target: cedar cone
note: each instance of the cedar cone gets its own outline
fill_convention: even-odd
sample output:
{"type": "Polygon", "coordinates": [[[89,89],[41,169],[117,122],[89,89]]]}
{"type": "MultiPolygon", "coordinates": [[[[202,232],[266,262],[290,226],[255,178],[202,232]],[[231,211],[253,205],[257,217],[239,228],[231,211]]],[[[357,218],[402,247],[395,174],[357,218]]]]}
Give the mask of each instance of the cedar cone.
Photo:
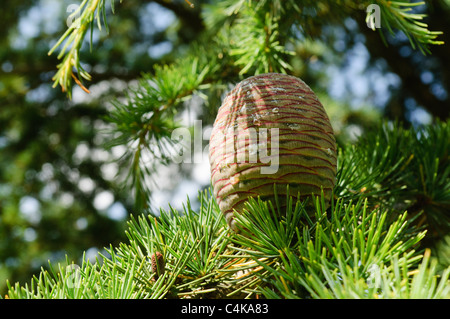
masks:
{"type": "Polygon", "coordinates": [[[295,198],[321,194],[322,188],[327,202],[329,202],[335,182],[336,174],[336,143],[332,127],[326,112],[314,92],[299,78],[282,74],[270,73],[250,77],[237,84],[225,98],[218,112],[210,138],[209,151],[213,191],[218,204],[228,224],[233,230],[237,230],[233,217],[235,213],[242,212],[245,202],[251,197],[259,197],[264,200],[273,200],[275,187],[281,204],[286,205],[284,198],[289,184],[289,195],[295,198]]]}

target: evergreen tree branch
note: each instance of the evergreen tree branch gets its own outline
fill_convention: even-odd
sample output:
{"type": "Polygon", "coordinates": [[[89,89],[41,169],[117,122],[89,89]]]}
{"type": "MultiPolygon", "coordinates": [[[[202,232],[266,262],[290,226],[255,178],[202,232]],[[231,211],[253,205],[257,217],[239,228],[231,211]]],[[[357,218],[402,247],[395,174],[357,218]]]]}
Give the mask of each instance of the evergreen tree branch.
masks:
{"type": "Polygon", "coordinates": [[[387,222],[387,211],[370,210],[365,199],[355,202],[335,201],[327,213],[323,204],[323,197],[315,198],[315,220],[304,220],[305,210],[303,203],[298,203],[283,216],[279,217],[269,210],[267,202],[252,199],[248,204],[247,209],[239,218],[242,228],[252,232],[252,238],[243,233],[235,234],[228,232],[224,219],[210,194],[204,193],[199,196],[202,204],[198,213],[191,210],[188,202],[183,213],[162,211],[159,218],[144,215],[130,221],[127,233],[129,242],[108,250],[108,255],[101,255],[95,264],[84,259],[80,268],[68,262],[66,267],[49,265],[49,270],[44,270],[24,286],[8,284],[8,298],[195,298],[206,296],[215,298],[250,297],[261,294],[268,298],[447,298],[450,293],[449,278],[450,270],[449,266],[438,274],[436,260],[431,258],[429,250],[425,250],[424,255],[418,248],[424,232],[409,237],[408,228],[414,226],[403,213],[392,223],[387,222]],[[157,279],[149,257],[159,250],[164,257],[164,271],[157,279]],[[265,224],[260,225],[261,217],[265,224]]]}
{"type": "Polygon", "coordinates": [[[279,26],[280,17],[277,17],[272,11],[258,10],[247,4],[243,10],[241,9],[239,18],[236,21],[236,25],[232,30],[231,38],[232,48],[230,54],[237,57],[235,64],[241,67],[240,75],[248,73],[253,74],[275,72],[281,72],[285,73],[292,68],[285,60],[287,55],[293,55],[293,52],[286,50],[283,38],[280,33],[279,26]]]}
{"type": "MultiPolygon", "coordinates": [[[[91,78],[90,74],[84,70],[81,64],[79,56],[80,51],[89,26],[92,33],[94,20],[96,20],[98,28],[101,30],[102,26],[102,21],[108,33],[108,27],[106,19],[106,0],[83,0],[79,7],[69,17],[73,22],[48,53],[50,55],[66,41],[57,58],[63,60],[58,66],[58,70],[53,79],[54,83],[53,87],[60,85],[63,92],[67,92],[68,96],[71,97],[72,79],[84,90],[88,92],[82,83],[82,78],[89,81],[91,78]],[[74,67],[78,75],[73,74],[74,67]],[[71,46],[67,53],[65,51],[71,46]]],[[[114,14],[114,0],[111,0],[111,9],[114,14]]]]}
{"type": "MultiPolygon", "coordinates": [[[[303,12],[312,9],[323,19],[334,19],[333,15],[340,10],[334,10],[334,6],[354,9],[355,5],[348,1],[344,1],[334,4],[305,1],[303,7],[294,1],[262,1],[258,2],[242,1],[231,3],[223,0],[221,4],[216,4],[217,8],[210,6],[205,10],[204,18],[208,27],[229,27],[229,23],[222,24],[231,17],[241,19],[233,29],[235,39],[232,39],[237,47],[233,48],[232,54],[241,57],[235,63],[243,67],[242,71],[265,72],[286,71],[291,67],[285,61],[287,55],[292,53],[285,48],[284,40],[293,26],[307,30],[306,25],[301,25],[313,22],[303,12]],[[283,24],[283,28],[279,31],[279,24],[283,24]]],[[[108,31],[106,16],[106,0],[84,0],[76,11],[72,13],[71,17],[78,16],[49,52],[49,56],[66,40],[57,59],[64,59],[58,66],[58,70],[54,77],[54,87],[60,85],[63,91],[71,97],[72,79],[84,90],[88,91],[82,83],[82,79],[91,80],[90,74],[83,69],[79,56],[81,47],[89,26],[93,29],[93,23],[95,19],[100,30],[103,23],[108,31]],[[79,73],[74,75],[73,68],[79,73]],[[66,51],[70,44],[70,50],[66,51]]],[[[393,34],[393,27],[401,30],[407,35],[414,49],[416,45],[423,53],[429,53],[428,44],[437,45],[443,42],[436,39],[442,32],[428,30],[428,26],[421,21],[426,15],[410,12],[412,7],[424,4],[381,0],[377,2],[381,7],[386,28],[393,34]]],[[[168,6],[182,17],[186,14],[181,12],[179,7],[170,3],[163,2],[163,5],[168,6]]],[[[195,23],[200,24],[199,16],[195,16],[195,23]]],[[[111,0],[111,8],[114,13],[114,0],[111,0]]],[[[313,36],[312,32],[304,35],[308,37],[313,36]]],[[[200,25],[199,30],[204,29],[200,25]]]]}
{"type": "Polygon", "coordinates": [[[417,2],[393,1],[377,0],[376,3],[380,6],[383,26],[387,28],[390,33],[394,34],[393,28],[395,28],[402,31],[408,38],[413,49],[417,48],[424,54],[430,53],[429,45],[440,45],[444,42],[435,39],[444,32],[440,31],[430,31],[427,24],[421,21],[427,16],[424,14],[416,13],[412,12],[414,7],[425,5],[425,2],[417,2]]]}
{"type": "Polygon", "coordinates": [[[196,93],[201,94],[200,91],[214,70],[207,63],[205,57],[200,59],[192,55],[170,66],[155,66],[154,75],[144,74],[137,87],[128,94],[125,103],[115,100],[114,107],[107,120],[115,125],[111,135],[116,137],[106,144],[106,148],[121,145],[127,145],[127,149],[121,160],[127,164],[128,172],[127,185],[135,191],[135,205],[138,210],[148,208],[150,203],[150,179],[158,164],[167,164],[178,154],[180,147],[172,137],[172,133],[179,125],[175,122],[174,117],[183,101],[196,93]]]}
{"type": "MultiPolygon", "coordinates": [[[[354,146],[343,149],[340,155],[338,179],[331,207],[327,209],[323,197],[311,198],[313,211],[304,203],[291,203],[281,217],[279,204],[254,199],[250,200],[245,211],[236,217],[241,227],[241,233],[230,233],[213,197],[208,193],[200,195],[201,206],[198,212],[193,211],[188,201],[182,212],[162,210],[158,218],[144,215],[130,221],[127,233],[129,241],[117,247],[111,247],[94,264],[84,259],[80,267],[50,266],[24,286],[9,284],[8,298],[163,298],[255,296],[290,298],[372,298],[424,297],[445,298],[449,296],[448,280],[450,270],[446,268],[439,276],[436,265],[421,244],[425,236],[422,225],[404,211],[421,216],[425,212],[444,217],[449,200],[448,123],[438,123],[437,129],[403,131],[395,124],[382,124],[377,132],[369,133],[354,146]],[[154,267],[152,259],[159,252],[164,262],[154,267]],[[378,272],[373,279],[373,264],[378,272]]],[[[127,151],[122,160],[128,161],[131,182],[136,193],[136,203],[142,208],[148,206],[148,177],[154,172],[153,161],[169,162],[173,151],[171,133],[178,126],[173,117],[180,109],[183,102],[212,82],[234,79],[240,74],[287,70],[289,66],[283,59],[288,53],[284,33],[286,27],[277,16],[296,1],[267,1],[255,2],[239,1],[228,12],[226,36],[234,41],[250,39],[244,49],[237,48],[236,42],[215,47],[209,52],[190,52],[173,65],[156,67],[153,75],[144,74],[136,89],[131,90],[124,101],[115,101],[109,119],[115,126],[115,138],[108,146],[127,145],[127,151]]],[[[58,76],[68,88],[71,75],[69,65],[77,66],[79,45],[86,32],[69,29],[67,34],[73,43],[69,63],[64,59],[58,76]]],[[[94,13],[103,2],[85,0],[84,22],[93,22],[94,13]]],[[[404,27],[418,17],[410,15],[404,27]]],[[[306,1],[312,8],[319,2],[306,1]]],[[[392,14],[392,22],[400,17],[392,14]]],[[[299,14],[299,5],[293,10],[299,14]]]]}

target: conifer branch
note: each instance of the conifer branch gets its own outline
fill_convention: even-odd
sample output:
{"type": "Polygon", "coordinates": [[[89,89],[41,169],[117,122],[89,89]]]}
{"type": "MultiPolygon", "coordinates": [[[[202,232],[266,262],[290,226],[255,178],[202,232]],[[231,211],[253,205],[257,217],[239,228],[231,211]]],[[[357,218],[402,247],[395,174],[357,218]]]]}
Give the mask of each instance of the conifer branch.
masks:
{"type": "Polygon", "coordinates": [[[213,197],[208,192],[200,195],[201,206],[199,212],[193,212],[188,201],[183,213],[161,211],[161,216],[157,218],[143,215],[130,220],[127,234],[130,242],[108,249],[108,254],[101,254],[98,261],[93,264],[84,258],[81,267],[75,267],[67,261],[68,266],[55,268],[52,264],[24,286],[8,284],[8,298],[151,298],[192,298],[203,296],[212,298],[253,297],[260,295],[271,298],[448,298],[450,293],[449,279],[450,267],[438,274],[436,260],[431,258],[428,249],[422,253],[418,245],[423,238],[424,232],[410,236],[408,229],[414,225],[407,220],[407,214],[402,214],[392,223],[387,222],[387,212],[369,208],[366,200],[361,199],[356,202],[335,201],[327,213],[320,197],[315,198],[315,220],[305,220],[305,206],[299,202],[281,217],[275,216],[271,205],[258,199],[250,199],[245,213],[239,217],[239,221],[252,235],[230,233],[213,197]],[[160,252],[164,259],[165,271],[156,280],[152,280],[156,275],[152,268],[151,256],[156,252],[160,252]],[[259,224],[262,217],[264,225],[259,224]]]}
{"type": "MultiPolygon", "coordinates": [[[[381,7],[381,16],[382,26],[387,28],[388,32],[394,35],[394,28],[402,31],[408,38],[413,49],[417,48],[424,54],[430,54],[429,45],[442,45],[444,42],[435,39],[444,32],[440,31],[430,31],[427,24],[421,21],[426,17],[426,14],[418,13],[413,13],[413,7],[424,6],[426,2],[394,1],[378,0],[375,2],[381,7]]],[[[384,34],[380,32],[382,38],[384,34]]]]}
{"type": "Polygon", "coordinates": [[[150,203],[150,179],[158,164],[168,164],[178,152],[176,145],[177,141],[172,140],[172,132],[180,125],[175,122],[174,117],[183,101],[195,93],[201,94],[201,89],[206,83],[212,70],[206,62],[205,56],[201,59],[189,55],[187,58],[169,66],[156,66],[153,75],[144,74],[136,88],[131,88],[125,102],[113,101],[114,107],[107,119],[115,126],[110,136],[116,136],[104,146],[109,147],[120,145],[127,145],[127,149],[120,161],[127,163],[128,175],[125,186],[134,190],[135,194],[135,208],[140,211],[149,207],[150,203]]]}
{"type": "MultiPolygon", "coordinates": [[[[71,97],[72,85],[72,79],[85,91],[90,92],[84,87],[82,79],[90,81],[92,76],[82,67],[79,56],[82,45],[88,29],[90,27],[92,31],[94,20],[96,20],[100,31],[103,23],[108,33],[108,25],[106,19],[106,0],[83,0],[79,7],[68,17],[72,22],[66,31],[47,54],[50,55],[66,41],[58,55],[58,59],[64,58],[58,66],[58,70],[53,79],[54,83],[53,87],[60,85],[63,92],[67,92],[68,96],[71,97]],[[73,73],[74,68],[78,74],[73,73]]],[[[114,13],[114,0],[111,0],[111,9],[114,13]]]]}
{"type": "MultiPolygon", "coordinates": [[[[450,174],[448,154],[450,135],[449,123],[438,122],[433,127],[404,130],[396,123],[383,123],[374,131],[368,133],[354,145],[342,149],[339,156],[337,181],[331,206],[326,208],[323,197],[310,198],[310,202],[295,202],[289,197],[285,214],[278,215],[279,203],[265,202],[258,198],[251,199],[242,213],[236,217],[240,230],[239,234],[230,232],[211,192],[199,194],[200,208],[194,212],[188,200],[181,213],[173,209],[160,212],[159,216],[143,215],[131,218],[127,232],[128,242],[109,248],[94,261],[83,259],[80,267],[75,267],[67,258],[66,267],[51,265],[24,285],[8,283],[8,298],[192,298],[202,296],[218,298],[263,296],[269,298],[448,298],[450,293],[448,264],[441,272],[423,241],[438,230],[445,234],[449,233],[450,225],[447,213],[450,207],[450,174]],[[155,269],[153,257],[157,255],[160,259],[155,269]]],[[[184,101],[212,86],[238,78],[244,74],[266,72],[285,72],[291,68],[286,58],[290,53],[286,46],[287,30],[300,21],[301,6],[294,1],[224,1],[205,13],[205,20],[218,36],[230,40],[207,49],[206,39],[199,43],[199,49],[190,51],[172,65],[157,66],[152,74],[143,74],[137,87],[129,90],[124,101],[115,101],[108,119],[114,125],[113,138],[107,146],[125,145],[127,149],[122,159],[128,163],[130,184],[135,192],[137,208],[141,211],[149,205],[149,179],[155,170],[155,163],[169,163],[174,150],[171,133],[179,125],[174,118],[181,109],[184,101]],[[288,15],[294,11],[290,24],[281,23],[281,13],[288,15]]],[[[80,65],[79,52],[89,24],[96,19],[100,29],[102,12],[105,25],[105,0],[84,0],[79,10],[79,28],[72,24],[50,53],[67,40],[58,58],[64,58],[54,79],[70,95],[72,77],[82,85],[81,79],[73,74],[73,66],[81,77],[89,81],[90,77],[80,65]]],[[[440,44],[435,39],[439,33],[431,32],[419,21],[424,15],[410,13],[409,9],[416,4],[379,0],[389,30],[395,27],[407,32],[420,48],[426,50],[426,44],[440,44]]],[[[313,8],[318,8],[322,2],[328,10],[328,2],[306,1],[313,8]]]]}
{"type": "MultiPolygon", "coordinates": [[[[212,31],[230,27],[229,20],[237,18],[232,29],[234,36],[231,54],[238,57],[236,64],[242,67],[242,73],[252,70],[257,73],[266,72],[285,72],[291,68],[285,60],[292,52],[286,49],[284,41],[286,35],[293,26],[302,27],[301,23],[311,23],[311,18],[306,19],[301,5],[291,0],[289,1],[261,1],[257,2],[245,1],[222,1],[218,4],[207,6],[204,15],[205,21],[212,31]],[[279,30],[279,23],[283,23],[283,30],[279,30]],[[284,21],[290,21],[286,26],[284,21]]],[[[77,17],[49,52],[49,56],[66,40],[57,59],[64,59],[58,66],[58,70],[54,77],[54,87],[60,85],[63,91],[71,97],[72,79],[84,90],[89,91],[84,87],[82,79],[91,80],[90,74],[84,70],[81,64],[79,55],[83,41],[90,25],[92,33],[93,21],[97,20],[98,29],[102,29],[102,22],[108,32],[108,25],[106,19],[106,0],[83,0],[79,8],[70,17],[77,17]],[[78,74],[73,73],[74,68],[78,74]],[[66,51],[71,44],[70,50],[66,51]]],[[[417,47],[424,53],[429,53],[428,45],[439,45],[443,42],[435,39],[443,32],[437,31],[429,31],[427,25],[421,21],[426,15],[411,12],[412,7],[423,5],[423,1],[418,3],[377,0],[382,10],[384,26],[392,33],[394,28],[403,31],[409,39],[413,48],[417,47]]],[[[327,19],[326,15],[333,15],[340,6],[344,6],[354,10],[355,5],[347,1],[331,4],[318,1],[312,3],[308,2],[303,5],[320,13],[322,19],[327,19]]],[[[114,0],[111,0],[111,8],[114,13],[114,0]]],[[[305,34],[307,38],[313,34],[305,34]]]]}

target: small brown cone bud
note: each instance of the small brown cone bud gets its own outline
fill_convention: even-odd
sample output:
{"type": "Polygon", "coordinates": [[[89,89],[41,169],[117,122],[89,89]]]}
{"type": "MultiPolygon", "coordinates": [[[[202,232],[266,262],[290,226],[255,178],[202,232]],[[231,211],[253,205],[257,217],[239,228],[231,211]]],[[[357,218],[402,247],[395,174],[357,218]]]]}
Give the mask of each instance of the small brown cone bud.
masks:
{"type": "Polygon", "coordinates": [[[157,253],[152,254],[151,259],[151,269],[154,274],[155,274],[154,280],[157,280],[159,276],[163,275],[165,271],[165,263],[163,255],[159,252],[155,252],[157,253]]]}
{"type": "Polygon", "coordinates": [[[289,184],[289,195],[296,197],[298,193],[303,197],[309,197],[313,194],[320,195],[322,188],[328,202],[335,184],[336,168],[336,144],[332,127],[324,108],[313,91],[301,80],[295,77],[282,74],[270,73],[251,77],[242,81],[227,95],[218,111],[211,135],[209,146],[212,184],[216,200],[230,227],[236,230],[233,219],[234,211],[241,212],[246,201],[251,197],[260,197],[264,200],[273,200],[274,192],[274,183],[280,200],[282,200],[289,184]]]}

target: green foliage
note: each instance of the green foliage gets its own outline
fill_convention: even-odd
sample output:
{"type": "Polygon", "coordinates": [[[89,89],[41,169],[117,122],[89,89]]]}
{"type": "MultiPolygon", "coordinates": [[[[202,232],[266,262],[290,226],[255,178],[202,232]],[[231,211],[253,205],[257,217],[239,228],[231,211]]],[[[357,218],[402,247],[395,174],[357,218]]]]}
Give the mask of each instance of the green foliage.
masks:
{"type": "Polygon", "coordinates": [[[309,226],[288,224],[290,217],[299,220],[305,212],[300,203],[281,222],[273,218],[266,203],[254,200],[249,202],[248,213],[239,218],[246,226],[259,223],[259,217],[265,217],[264,229],[254,233],[254,238],[229,233],[211,198],[204,197],[209,202],[196,214],[185,208],[186,215],[163,213],[160,221],[145,217],[130,221],[129,243],[109,250],[109,254],[95,264],[85,261],[81,267],[60,267],[57,273],[51,265],[49,271],[43,270],[39,277],[34,278],[30,285],[9,287],[8,298],[176,298],[210,296],[216,297],[247,296],[261,294],[269,298],[448,298],[450,293],[449,279],[450,267],[442,274],[437,274],[435,261],[430,263],[429,252],[424,257],[414,249],[424,233],[408,238],[404,232],[409,225],[404,213],[394,224],[386,225],[386,212],[368,211],[363,201],[348,205],[338,202],[331,210],[331,216],[327,217],[319,204],[316,213],[320,223],[310,222],[309,226]],[[156,251],[162,251],[166,262],[166,271],[155,281],[150,267],[149,256],[156,251]],[[273,243],[268,237],[289,226],[295,232],[277,233],[282,237],[274,238],[273,243]]]}
{"type": "MultiPolygon", "coordinates": [[[[84,89],[86,90],[81,82],[81,78],[87,80],[91,80],[91,76],[81,65],[79,56],[81,47],[89,27],[91,28],[91,44],[92,42],[92,34],[94,21],[97,21],[98,28],[101,30],[102,26],[102,21],[108,33],[108,27],[106,19],[106,0],[83,0],[80,6],[68,17],[72,22],[65,33],[61,37],[57,43],[49,50],[49,55],[66,40],[66,41],[59,54],[58,59],[64,58],[58,66],[58,71],[53,78],[55,87],[59,84],[64,92],[65,90],[70,98],[72,91],[72,79],[84,89]],[[78,75],[73,75],[73,68],[77,69],[78,75]],[[71,45],[70,50],[66,53],[67,48],[71,45]]],[[[114,13],[114,0],[111,0],[111,9],[114,13]]]]}
{"type": "Polygon", "coordinates": [[[417,2],[389,1],[381,0],[375,2],[380,6],[383,26],[392,34],[394,34],[394,28],[402,31],[408,38],[412,47],[415,48],[417,47],[423,54],[430,53],[429,45],[440,45],[444,43],[435,39],[443,33],[440,31],[432,31],[428,30],[428,25],[421,21],[427,16],[424,14],[414,12],[413,8],[424,5],[426,2],[417,2]]]}
{"type": "MultiPolygon", "coordinates": [[[[144,215],[129,220],[127,234],[128,242],[110,248],[94,263],[85,260],[79,269],[73,265],[56,268],[50,264],[49,270],[44,270],[27,285],[9,285],[8,298],[225,298],[238,297],[252,298],[258,296],[271,298],[450,298],[450,265],[438,268],[438,260],[424,240],[429,224],[422,230],[404,209],[404,205],[375,205],[382,199],[391,204],[396,201],[412,204],[416,193],[405,188],[403,196],[382,186],[375,191],[352,193],[332,200],[328,209],[323,197],[310,198],[314,205],[308,205],[304,202],[293,202],[292,197],[284,213],[279,215],[278,201],[266,202],[256,198],[250,199],[243,213],[236,216],[240,230],[237,234],[229,230],[213,197],[206,191],[199,195],[201,205],[197,213],[193,211],[188,200],[182,212],[161,210],[159,217],[144,215]],[[158,251],[164,256],[165,270],[158,275],[151,267],[150,257],[158,251]]],[[[403,163],[402,159],[411,157],[406,151],[401,157],[387,149],[382,154],[367,152],[395,132],[402,133],[402,137],[430,147],[447,131],[448,123],[440,123],[434,128],[423,129],[428,134],[418,134],[414,129],[397,132],[394,125],[383,125],[380,130],[360,139],[359,143],[367,143],[367,149],[361,150],[359,165],[365,174],[356,172],[348,187],[353,183],[360,185],[367,178],[385,185],[400,182],[395,174],[385,174],[377,166],[384,167],[389,163],[402,163],[405,180],[412,178],[416,166],[403,163]]],[[[345,172],[354,164],[340,160],[337,191],[344,183],[345,172]]],[[[431,178],[429,190],[443,181],[431,178]]],[[[348,148],[342,153],[352,153],[359,152],[358,148],[348,148]]],[[[447,177],[443,186],[447,192],[450,181],[447,177]]]]}
{"type": "MultiPolygon", "coordinates": [[[[316,199],[315,218],[310,218],[303,203],[295,203],[280,220],[275,213],[277,204],[253,200],[248,203],[248,211],[238,218],[244,227],[238,235],[229,232],[214,200],[209,194],[200,194],[200,208],[194,212],[188,202],[182,211],[162,211],[158,217],[143,215],[129,220],[128,241],[112,246],[95,261],[83,260],[80,267],[67,260],[65,265],[51,263],[25,285],[8,283],[8,298],[218,298],[263,296],[275,298],[449,298],[449,159],[448,154],[449,124],[438,122],[434,126],[405,130],[398,124],[383,124],[351,146],[344,137],[341,141],[338,180],[332,205],[326,210],[320,199],[316,199]],[[156,275],[151,268],[151,255],[161,252],[165,261],[164,274],[156,275]]],[[[81,80],[94,80],[80,62],[85,59],[93,66],[111,64],[119,68],[136,64],[138,72],[144,71],[136,86],[131,85],[124,97],[116,99],[108,116],[100,105],[78,105],[46,99],[39,103],[30,103],[25,96],[29,86],[36,89],[52,67],[45,67],[47,59],[32,60],[43,70],[32,70],[25,81],[21,74],[1,76],[0,96],[5,98],[11,90],[23,94],[18,98],[8,97],[9,107],[2,108],[0,146],[3,154],[1,176],[10,183],[0,186],[1,232],[15,234],[3,242],[1,254],[20,263],[27,250],[37,251],[40,259],[48,258],[40,241],[30,243],[17,240],[18,234],[35,227],[43,239],[50,239],[52,249],[60,248],[62,235],[84,241],[82,247],[91,247],[90,238],[72,230],[77,218],[101,219],[104,228],[93,227],[93,233],[116,237],[117,228],[97,214],[90,215],[94,193],[103,189],[117,189],[99,175],[98,162],[82,161],[80,166],[72,155],[81,139],[92,150],[100,145],[93,134],[95,121],[102,117],[114,126],[106,147],[127,146],[119,166],[129,171],[121,199],[125,204],[128,193],[134,193],[135,214],[148,209],[150,196],[149,181],[160,163],[170,163],[175,148],[170,133],[181,124],[176,117],[187,108],[192,97],[200,96],[205,109],[202,115],[206,125],[212,120],[226,86],[246,76],[268,71],[293,73],[307,78],[315,76],[307,66],[310,60],[326,57],[333,51],[331,43],[323,44],[327,25],[340,24],[353,13],[365,15],[365,7],[373,1],[334,1],[213,1],[200,13],[206,28],[186,50],[184,46],[159,65],[151,69],[132,53],[129,36],[135,36],[137,16],[129,13],[129,8],[119,8],[130,19],[115,25],[113,46],[99,53],[94,50],[83,56],[82,44],[90,26],[91,46],[94,24],[107,29],[105,0],[84,0],[72,17],[79,16],[50,51],[63,47],[57,59],[63,59],[53,80],[71,97],[73,80],[85,89],[81,80]],[[98,187],[88,198],[75,186],[75,205],[69,210],[60,209],[59,197],[47,199],[41,207],[45,213],[40,223],[33,225],[19,216],[17,203],[25,193],[40,198],[40,186],[51,183],[45,179],[33,185],[33,176],[44,176],[42,168],[51,166],[53,178],[64,191],[77,173],[94,178],[98,187]],[[57,225],[56,219],[71,220],[62,228],[57,225]]],[[[429,45],[436,45],[438,32],[431,31],[420,21],[425,16],[409,10],[420,3],[389,1],[377,1],[382,10],[382,20],[388,31],[400,30],[405,33],[413,46],[427,54],[429,45]]],[[[34,65],[28,62],[44,47],[48,51],[48,38],[45,43],[31,42],[31,51],[15,67],[34,65]]],[[[342,123],[349,123],[352,111],[328,100],[324,107],[339,109],[342,123]]],[[[363,117],[369,125],[374,122],[370,113],[357,119],[358,124],[363,117]]],[[[123,72],[113,73],[105,79],[120,78],[123,72]]],[[[171,1],[160,1],[169,6],[171,1]]]]}
{"type": "MultiPolygon", "coordinates": [[[[413,137],[413,132],[404,130],[399,124],[393,124],[384,123],[378,126],[378,134],[367,134],[359,139],[357,143],[353,145],[349,145],[346,150],[339,153],[339,160],[342,168],[338,173],[338,182],[335,192],[338,197],[357,198],[361,196],[373,196],[374,200],[377,194],[392,196],[392,192],[396,192],[400,191],[403,185],[406,172],[404,172],[413,154],[398,152],[399,149],[410,149],[413,137]]],[[[380,198],[375,199],[379,202],[380,198]]]]}
{"type": "MultiPolygon", "coordinates": [[[[208,27],[204,34],[199,37],[199,41],[191,45],[190,50],[181,54],[173,64],[156,67],[153,73],[144,73],[136,90],[131,88],[125,103],[116,101],[115,108],[111,113],[110,122],[116,125],[116,130],[111,133],[114,138],[111,145],[127,145],[128,150],[124,157],[128,170],[127,189],[132,188],[135,195],[136,209],[141,210],[149,207],[150,192],[148,179],[155,171],[157,164],[170,162],[174,155],[173,141],[169,140],[169,134],[175,127],[174,118],[185,106],[181,103],[196,95],[201,97],[204,104],[208,104],[211,95],[219,96],[223,91],[223,82],[235,81],[245,76],[269,72],[286,73],[293,70],[293,66],[289,63],[289,57],[294,55],[293,47],[299,33],[305,38],[314,38],[305,27],[309,23],[314,25],[303,12],[310,10],[315,12],[324,19],[334,20],[333,15],[340,11],[335,7],[341,5],[346,9],[355,10],[354,5],[344,0],[342,4],[331,4],[319,1],[307,1],[303,9],[294,1],[221,1],[206,6],[203,17],[208,27]],[[148,162],[149,152],[153,161],[148,162]]],[[[397,16],[391,14],[389,20],[396,21],[397,16]]],[[[413,28],[409,21],[402,24],[413,28]]],[[[385,166],[394,171],[395,167],[385,166]]],[[[424,39],[421,43],[428,43],[424,39]]]]}
{"type": "MultiPolygon", "coordinates": [[[[273,72],[280,72],[285,73],[293,68],[289,64],[285,62],[287,55],[293,55],[292,51],[287,50],[282,36],[280,34],[281,30],[279,25],[281,16],[276,14],[272,11],[260,10],[248,4],[243,8],[241,8],[239,16],[235,21],[235,25],[230,30],[231,34],[230,39],[231,46],[230,55],[236,59],[235,64],[241,68],[240,74],[244,74],[248,73],[257,74],[273,72]]],[[[258,6],[264,6],[261,2],[258,6]]]]}
{"type": "Polygon", "coordinates": [[[448,123],[437,122],[436,125],[414,128],[407,130],[403,129],[399,123],[384,123],[379,126],[377,134],[368,134],[360,138],[358,142],[339,154],[342,169],[338,173],[338,184],[334,192],[339,198],[356,199],[362,197],[369,197],[373,205],[382,205],[386,207],[401,207],[408,210],[416,219],[426,220],[433,234],[440,237],[448,233],[450,229],[450,222],[448,214],[450,207],[450,188],[449,180],[450,176],[449,155],[450,128],[448,123]]]}
{"type": "Polygon", "coordinates": [[[113,101],[114,109],[109,113],[107,120],[115,125],[115,129],[110,134],[115,137],[104,146],[109,148],[119,145],[127,145],[127,150],[120,160],[129,164],[123,166],[128,168],[129,173],[125,185],[127,189],[135,189],[135,208],[141,210],[149,207],[149,178],[156,169],[157,164],[170,162],[176,151],[172,137],[172,132],[179,126],[175,121],[174,116],[182,102],[200,91],[205,80],[212,71],[205,56],[201,58],[186,59],[174,65],[156,66],[154,75],[145,74],[135,89],[130,89],[125,102],[113,101]]]}
{"type": "MultiPolygon", "coordinates": [[[[264,295],[269,298],[305,298],[309,293],[312,298],[447,298],[450,288],[447,284],[450,268],[443,274],[438,289],[435,283],[422,290],[418,289],[424,276],[430,276],[425,280],[436,281],[436,265],[428,266],[429,255],[425,258],[417,273],[413,276],[411,271],[416,269],[416,263],[423,258],[414,251],[414,247],[423,238],[424,232],[410,238],[404,231],[408,224],[405,213],[393,223],[387,226],[386,221],[387,213],[377,210],[367,211],[367,205],[362,201],[346,204],[339,200],[331,210],[331,216],[327,218],[318,202],[315,218],[321,222],[297,228],[297,243],[290,249],[279,250],[279,261],[275,267],[260,263],[274,276],[267,281],[273,285],[264,288],[264,295]]],[[[257,242],[261,235],[251,241],[257,242]]],[[[269,223],[276,228],[276,223],[269,223]]],[[[253,218],[252,214],[246,217],[253,218]]]]}
{"type": "MultiPolygon", "coordinates": [[[[301,5],[292,0],[286,1],[260,1],[243,0],[239,1],[219,1],[208,7],[205,11],[205,20],[212,31],[223,28],[224,30],[231,28],[225,33],[230,33],[231,55],[236,57],[235,64],[241,67],[241,75],[250,70],[254,73],[285,71],[292,67],[285,61],[285,56],[293,53],[286,48],[286,38],[295,29],[303,31],[305,37],[314,37],[314,31],[307,29],[308,24],[315,25],[305,12],[312,12],[325,21],[334,21],[336,15],[343,11],[352,11],[367,7],[371,2],[366,2],[356,5],[351,1],[339,1],[331,3],[327,1],[306,1],[301,5]]],[[[58,56],[59,59],[63,58],[62,63],[58,65],[58,72],[53,78],[55,86],[59,84],[63,90],[71,97],[72,79],[83,88],[80,77],[90,81],[91,77],[81,66],[79,54],[82,43],[90,25],[92,34],[93,23],[96,19],[99,30],[102,26],[102,20],[108,32],[108,25],[106,19],[106,0],[84,0],[78,9],[70,16],[77,17],[49,52],[50,55],[67,39],[58,56]],[[79,74],[75,77],[72,68],[76,69],[79,74]],[[71,48],[66,54],[66,49],[71,44],[71,48]]],[[[442,31],[429,31],[427,24],[421,22],[425,15],[417,13],[411,13],[413,7],[423,5],[425,2],[404,2],[380,0],[376,2],[382,10],[384,26],[394,35],[393,28],[403,31],[409,39],[413,47],[417,46],[423,53],[429,52],[428,45],[436,45],[444,43],[435,39],[442,31]]],[[[111,0],[111,8],[114,13],[114,0],[111,0]]]]}

